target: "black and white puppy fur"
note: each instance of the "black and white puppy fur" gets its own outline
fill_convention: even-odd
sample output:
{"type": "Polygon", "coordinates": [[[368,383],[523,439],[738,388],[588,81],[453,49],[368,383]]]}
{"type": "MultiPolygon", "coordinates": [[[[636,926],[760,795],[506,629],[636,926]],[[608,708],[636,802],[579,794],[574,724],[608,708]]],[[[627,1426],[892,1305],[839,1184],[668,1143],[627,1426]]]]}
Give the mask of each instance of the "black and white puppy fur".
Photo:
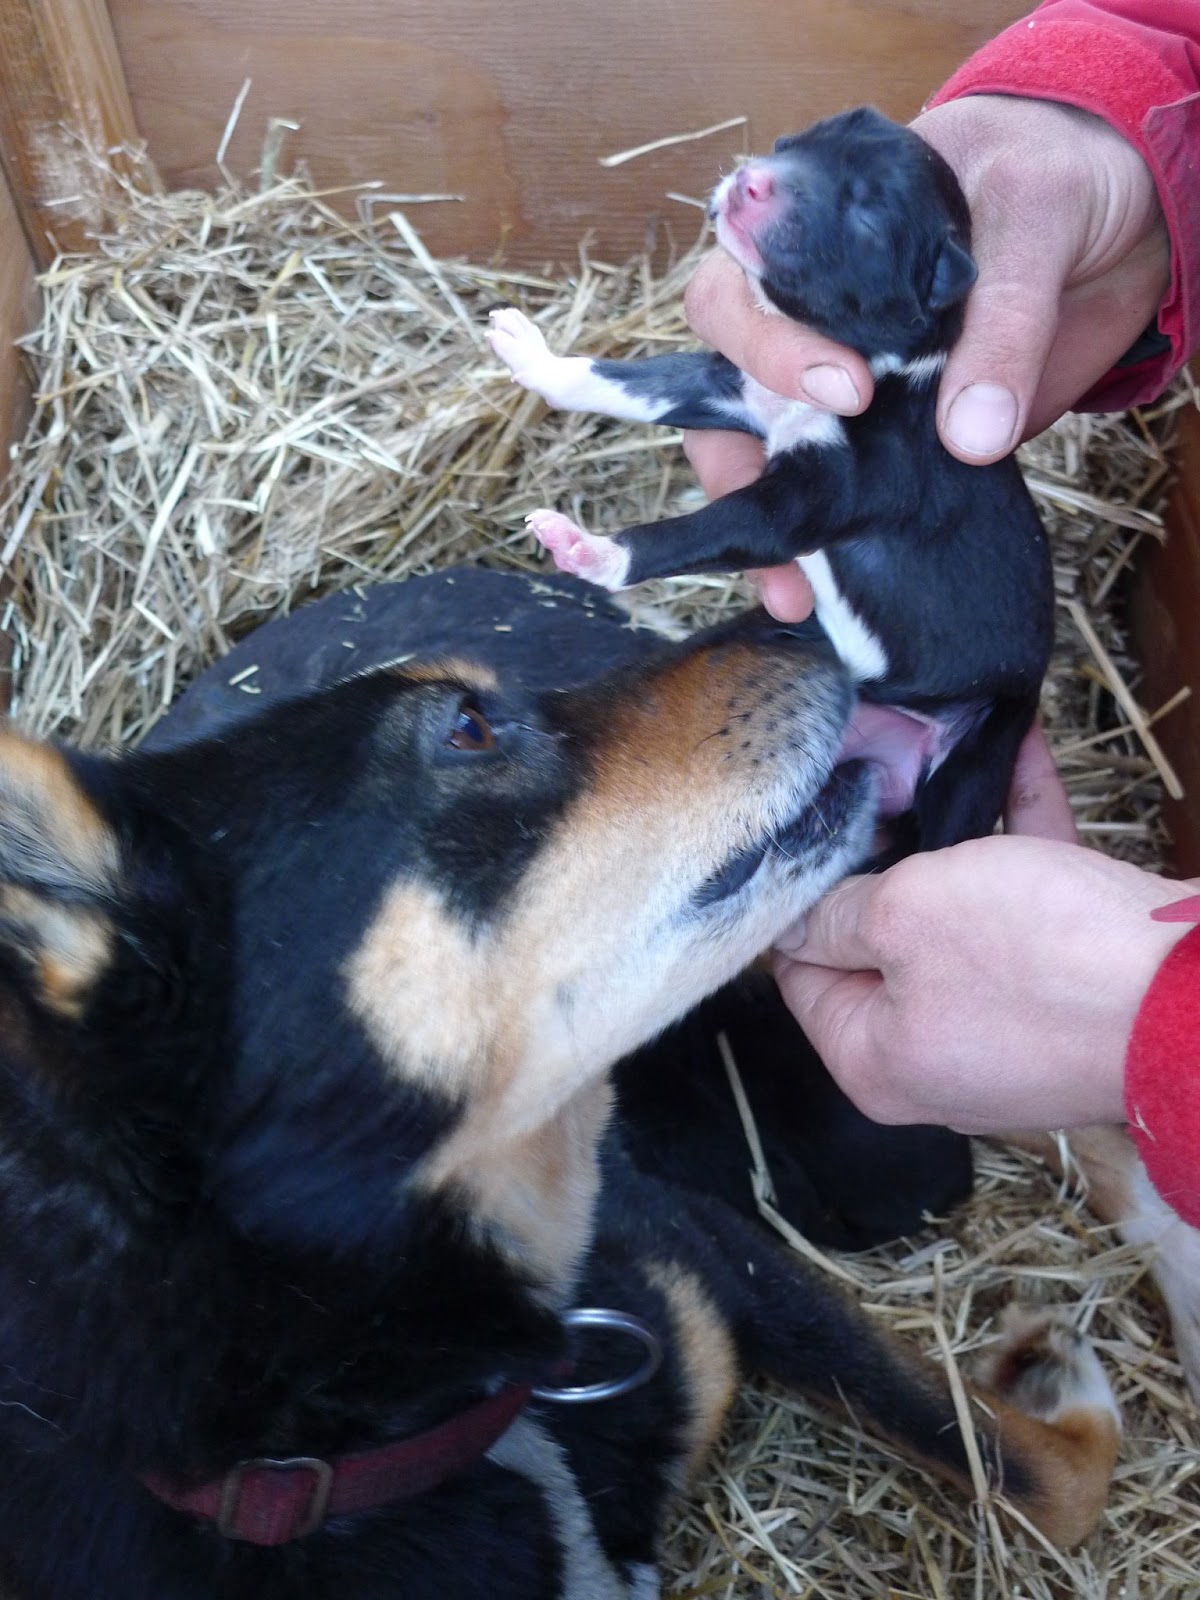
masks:
{"type": "Polygon", "coordinates": [[[761,479],[696,511],[606,537],[589,534],[555,511],[535,511],[528,522],[561,568],[613,590],[671,574],[767,566],[798,558],[814,590],[817,615],[869,704],[902,710],[908,717],[865,710],[851,736],[858,752],[880,756],[890,778],[887,808],[903,816],[893,827],[900,847],[934,847],[990,831],[1001,812],[1017,748],[1032,721],[1053,638],[1052,576],[1045,534],[1014,459],[983,467],[964,465],[943,449],[934,427],[938,378],[961,329],[964,301],[975,278],[968,207],[952,170],[919,136],[865,107],[828,119],[743,166],[719,185],[711,205],[718,241],[744,269],[763,309],[793,318],[862,353],[876,377],[875,399],[864,414],[849,419],[773,394],[714,352],[672,354],[636,362],[554,356],[537,328],[515,308],[493,312],[489,340],[516,380],[555,406],[686,428],[740,429],[764,439],[769,463],[761,479]]]}
{"type": "MultiPolygon", "coordinates": [[[[877,790],[867,765],[836,765],[855,699],[847,672],[819,631],[751,619],[676,647],[639,644],[602,598],[491,574],[450,574],[390,591],[390,630],[358,649],[370,604],[341,595],[250,640],[150,747],[116,761],[0,731],[0,1579],[13,1600],[640,1600],[656,1595],[655,1553],[671,1500],[719,1430],[740,1371],[759,1368],[851,1412],[969,1492],[971,1471],[947,1377],[733,1207],[656,1169],[654,1137],[637,1137],[638,1095],[614,1114],[612,1067],[720,987],[871,847],[877,790]],[[533,1402],[486,1454],[437,1487],[268,1549],[235,1540],[166,1502],[158,1487],[208,1484],[250,1458],[335,1457],[420,1433],[507,1383],[552,1382],[571,1349],[562,1317],[578,1305],[621,1309],[658,1333],[665,1360],[644,1386],[592,1407],[533,1402]]],[[[1117,1446],[1116,1408],[1092,1351],[1046,1315],[1026,1315],[988,1351],[969,1414],[992,1484],[1055,1542],[1081,1540],[1100,1516],[1117,1446]]],[[[896,1178],[896,1218],[946,1189],[937,1147],[919,1134],[896,1178]]],[[[574,1350],[575,1382],[616,1377],[630,1361],[625,1346],[586,1342],[574,1350]]],[[[835,1172],[843,1123],[831,1117],[827,1144],[835,1172]]],[[[888,1222],[878,1191],[863,1237],[888,1222]]],[[[654,1055],[625,1064],[635,1088],[654,1055]]],[[[690,1122],[670,1142],[681,1161],[690,1122]]]]}

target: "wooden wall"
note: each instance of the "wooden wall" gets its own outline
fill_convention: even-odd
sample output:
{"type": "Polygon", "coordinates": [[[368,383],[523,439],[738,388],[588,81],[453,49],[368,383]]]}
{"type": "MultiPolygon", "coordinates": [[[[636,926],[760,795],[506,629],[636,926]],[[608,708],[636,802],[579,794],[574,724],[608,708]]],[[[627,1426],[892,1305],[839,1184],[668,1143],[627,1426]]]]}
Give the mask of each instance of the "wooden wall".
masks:
{"type": "Polygon", "coordinates": [[[866,101],[907,118],[974,47],[1029,8],[1023,0],[669,0],[110,0],[110,11],[138,123],[168,185],[210,184],[225,121],[245,78],[253,82],[227,159],[243,173],[257,165],[266,119],[277,115],[303,124],[289,147],[308,160],[319,185],[381,179],[396,192],[460,192],[466,204],[420,207],[419,225],[429,245],[440,252],[490,253],[504,235],[511,261],[573,260],[581,234],[593,228],[602,254],[622,259],[642,246],[648,217],[669,216],[679,238],[690,243],[699,218],[663,196],[671,189],[703,197],[741,144],[741,131],[603,170],[598,157],[660,137],[747,114],[752,150],[822,114],[866,101]]]}
{"type": "MultiPolygon", "coordinates": [[[[36,295],[33,257],[24,235],[11,192],[0,172],[0,444],[10,440],[24,426],[28,413],[30,395],[24,364],[13,342],[33,326],[36,315],[36,295]]],[[[7,463],[7,453],[0,455],[0,478],[7,463]]]]}
{"type": "MultiPolygon", "coordinates": [[[[30,403],[30,390],[25,367],[13,341],[26,332],[34,323],[36,312],[33,257],[24,235],[12,194],[0,172],[0,447],[20,435],[26,425],[30,403]]],[[[11,637],[0,631],[0,716],[8,708],[10,696],[11,637]]],[[[0,454],[0,485],[7,468],[7,453],[0,454]]],[[[0,572],[0,607],[4,600],[5,578],[0,572]]]]}
{"type": "Polygon", "coordinates": [[[1145,539],[1139,549],[1132,618],[1133,631],[1144,670],[1141,704],[1152,707],[1163,703],[1184,684],[1192,686],[1192,697],[1169,715],[1155,731],[1186,792],[1183,801],[1164,800],[1164,814],[1174,843],[1173,864],[1183,876],[1200,876],[1200,413],[1187,407],[1182,413],[1178,446],[1178,475],[1168,510],[1168,538],[1162,548],[1145,539]]]}

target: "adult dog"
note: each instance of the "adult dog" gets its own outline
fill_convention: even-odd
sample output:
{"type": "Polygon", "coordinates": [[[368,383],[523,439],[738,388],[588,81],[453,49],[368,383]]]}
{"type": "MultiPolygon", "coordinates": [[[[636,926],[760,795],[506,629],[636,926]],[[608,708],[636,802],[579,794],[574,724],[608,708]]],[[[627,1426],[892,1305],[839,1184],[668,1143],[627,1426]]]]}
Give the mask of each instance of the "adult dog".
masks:
{"type": "MultiPolygon", "coordinates": [[[[970,1487],[968,1456],[946,1378],[719,1198],[662,1176],[635,1107],[613,1117],[612,1066],[726,982],[872,845],[876,785],[867,765],[837,762],[854,699],[848,674],[819,632],[748,619],[680,646],[646,646],[597,596],[465,572],[402,587],[383,608],[342,595],[251,640],[171,718],[156,746],[114,761],[3,733],[0,739],[0,1545],[8,1583],[23,1600],[461,1600],[609,1600],[655,1594],[655,1547],[670,1499],[716,1434],[740,1370],[755,1367],[842,1404],[933,1468],[970,1487]],[[567,1405],[561,1394],[596,1385],[610,1398],[567,1405]]],[[[992,1350],[970,1419],[987,1470],[1027,1518],[1062,1544],[1083,1538],[1102,1509],[1119,1433],[1111,1395],[1087,1344],[1046,1316],[1019,1319],[992,1350]]],[[[917,1136],[893,1181],[898,1216],[936,1193],[955,1151],[917,1136]]],[[[830,1166],[867,1167],[838,1113],[829,1119],[830,1166]]],[[[815,1166],[808,1175],[820,1206],[850,1215],[855,1199],[815,1166]]],[[[625,1063],[634,1084],[653,1069],[653,1055],[625,1063]]]]}

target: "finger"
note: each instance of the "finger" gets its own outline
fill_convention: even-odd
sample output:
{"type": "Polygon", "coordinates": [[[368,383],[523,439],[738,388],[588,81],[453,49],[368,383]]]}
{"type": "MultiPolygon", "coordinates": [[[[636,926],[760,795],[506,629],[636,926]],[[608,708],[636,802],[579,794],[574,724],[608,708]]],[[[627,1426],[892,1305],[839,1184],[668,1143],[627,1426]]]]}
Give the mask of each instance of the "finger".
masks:
{"type": "Polygon", "coordinates": [[[1059,775],[1050,746],[1040,725],[1036,724],[1026,736],[1018,753],[1004,814],[1005,831],[1010,834],[1031,836],[1077,843],[1078,835],[1073,813],[1067,793],[1059,775]]]}
{"type": "Polygon", "coordinates": [[[861,932],[862,919],[878,894],[882,878],[874,876],[851,876],[842,880],[808,912],[803,928],[781,936],[775,947],[783,957],[805,964],[846,971],[878,972],[880,956],[861,932]]]}
{"type": "Polygon", "coordinates": [[[1030,235],[1009,220],[984,234],[978,260],[979,276],[968,299],[962,336],[950,354],[939,388],[938,431],[948,451],[963,461],[981,464],[1002,458],[1020,441],[1058,329],[1061,295],[1068,268],[1059,251],[1046,252],[1036,234],[1030,235]]]}
{"type": "Polygon", "coordinates": [[[683,436],[684,452],[709,499],[716,499],[754,482],[762,473],[765,463],[765,451],[761,441],[749,435],[726,431],[706,432],[688,431],[683,436]]]}
{"type": "Polygon", "coordinates": [[[775,964],[776,981],[784,1001],[832,1076],[860,1109],[878,1120],[886,1120],[886,1108],[879,1105],[877,1087],[882,1078],[879,1040],[887,1035],[880,1031],[881,1007],[886,1004],[882,981],[877,974],[836,972],[778,957],[775,964]]]}
{"type": "Polygon", "coordinates": [[[835,343],[784,316],[768,314],[753,293],[744,271],[720,250],[706,258],[688,284],[684,298],[685,316],[696,335],[773,392],[805,400],[847,416],[864,410],[873,396],[873,381],[868,365],[858,353],[835,343]]]}
{"type": "Polygon", "coordinates": [[[810,615],[814,607],[814,596],[810,583],[796,563],[792,562],[781,566],[751,571],[746,574],[754,582],[764,607],[777,620],[787,623],[801,622],[810,615]]]}

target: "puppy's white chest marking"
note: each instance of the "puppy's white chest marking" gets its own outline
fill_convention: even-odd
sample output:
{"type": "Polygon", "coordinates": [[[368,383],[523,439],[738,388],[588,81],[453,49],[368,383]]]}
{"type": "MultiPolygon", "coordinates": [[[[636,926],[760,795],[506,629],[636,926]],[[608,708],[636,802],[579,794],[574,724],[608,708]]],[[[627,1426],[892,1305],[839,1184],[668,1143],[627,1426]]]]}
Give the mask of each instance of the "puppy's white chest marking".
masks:
{"type": "Polygon", "coordinates": [[[845,445],[846,438],[841,419],[836,415],[805,403],[776,394],[746,375],[743,380],[742,407],[760,422],[765,439],[768,458],[801,444],[821,446],[845,445]]]}
{"type": "Polygon", "coordinates": [[[888,658],[880,641],[845,599],[838,586],[826,554],[820,551],[796,558],[813,590],[816,614],[839,657],[856,681],[872,681],[886,677],[889,670],[888,658]]]}

